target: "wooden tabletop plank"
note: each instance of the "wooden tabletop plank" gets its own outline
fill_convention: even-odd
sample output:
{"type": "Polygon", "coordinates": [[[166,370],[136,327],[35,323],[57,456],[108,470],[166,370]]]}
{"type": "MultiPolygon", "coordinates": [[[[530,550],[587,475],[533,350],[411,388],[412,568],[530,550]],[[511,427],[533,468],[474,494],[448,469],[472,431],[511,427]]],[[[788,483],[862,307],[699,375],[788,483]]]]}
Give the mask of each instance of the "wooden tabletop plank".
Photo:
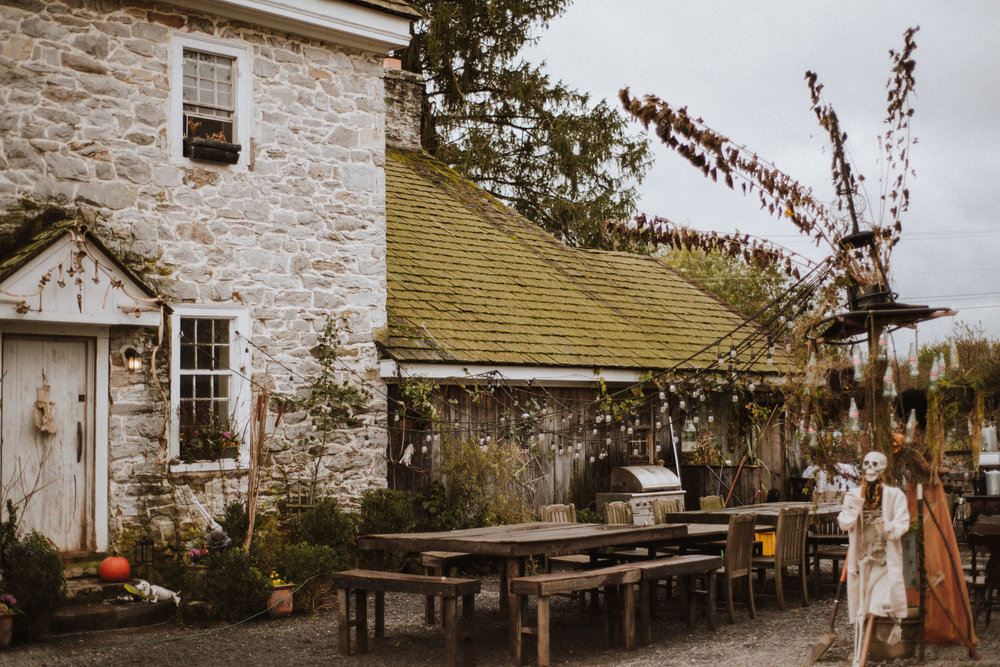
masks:
{"type": "Polygon", "coordinates": [[[534,555],[563,551],[594,549],[601,547],[651,545],[661,544],[673,538],[687,534],[687,525],[683,523],[651,525],[618,525],[537,522],[531,523],[426,533],[373,534],[359,537],[358,546],[364,550],[398,549],[412,552],[434,550],[460,551],[501,557],[534,555]]]}
{"type": "Polygon", "coordinates": [[[681,512],[666,513],[665,519],[672,522],[711,523],[728,523],[730,516],[748,512],[757,513],[757,524],[776,525],[780,510],[785,507],[809,507],[813,517],[823,520],[835,518],[842,508],[840,504],[835,503],[815,504],[808,502],[800,502],[788,501],[731,507],[719,510],[696,510],[681,512]]]}

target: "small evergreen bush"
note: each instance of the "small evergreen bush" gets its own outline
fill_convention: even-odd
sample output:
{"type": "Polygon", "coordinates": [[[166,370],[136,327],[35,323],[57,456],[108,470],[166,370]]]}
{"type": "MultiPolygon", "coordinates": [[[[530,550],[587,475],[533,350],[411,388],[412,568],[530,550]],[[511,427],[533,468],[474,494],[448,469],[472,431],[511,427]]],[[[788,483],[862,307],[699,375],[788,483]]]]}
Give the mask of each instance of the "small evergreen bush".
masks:
{"type": "Polygon", "coordinates": [[[8,544],[3,553],[3,572],[2,591],[14,595],[23,614],[16,618],[18,635],[33,641],[46,631],[53,613],[65,598],[65,579],[62,560],[58,550],[52,541],[37,531],[33,531],[22,539],[8,544]]]}
{"type": "Polygon", "coordinates": [[[294,609],[314,612],[327,605],[330,589],[330,576],[339,569],[340,558],[336,550],[327,545],[312,545],[305,542],[279,547],[274,555],[275,569],[283,580],[294,584],[298,587],[294,595],[294,609]]]}
{"type": "MultiPolygon", "coordinates": [[[[402,533],[411,531],[415,522],[411,496],[404,492],[382,488],[363,491],[360,505],[359,534],[388,533],[402,533]]],[[[388,571],[398,571],[403,570],[407,560],[407,552],[394,550],[383,553],[382,567],[388,571]]]]}
{"type": "Polygon", "coordinates": [[[347,569],[355,563],[355,543],[357,535],[357,514],[345,512],[339,508],[334,498],[322,498],[310,509],[299,516],[298,541],[304,541],[313,545],[325,545],[331,547],[336,554],[336,570],[347,569]]]}
{"type": "Polygon", "coordinates": [[[208,569],[206,580],[205,596],[211,607],[213,616],[218,619],[233,622],[243,620],[264,610],[272,588],[269,578],[256,565],[247,551],[241,547],[235,547],[212,552],[205,558],[208,569]]]}

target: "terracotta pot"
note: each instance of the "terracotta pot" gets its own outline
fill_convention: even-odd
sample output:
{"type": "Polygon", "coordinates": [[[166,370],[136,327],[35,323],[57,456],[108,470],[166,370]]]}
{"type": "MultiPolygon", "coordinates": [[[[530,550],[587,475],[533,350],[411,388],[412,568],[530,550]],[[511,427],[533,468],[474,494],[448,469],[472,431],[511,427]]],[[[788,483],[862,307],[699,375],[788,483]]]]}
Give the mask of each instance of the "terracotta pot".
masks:
{"type": "Polygon", "coordinates": [[[7,614],[0,617],[0,648],[4,648],[10,645],[12,638],[13,615],[7,614]]]}
{"type": "Polygon", "coordinates": [[[290,616],[293,609],[293,594],[294,584],[286,584],[275,586],[268,600],[268,613],[273,618],[281,618],[290,616]]]}

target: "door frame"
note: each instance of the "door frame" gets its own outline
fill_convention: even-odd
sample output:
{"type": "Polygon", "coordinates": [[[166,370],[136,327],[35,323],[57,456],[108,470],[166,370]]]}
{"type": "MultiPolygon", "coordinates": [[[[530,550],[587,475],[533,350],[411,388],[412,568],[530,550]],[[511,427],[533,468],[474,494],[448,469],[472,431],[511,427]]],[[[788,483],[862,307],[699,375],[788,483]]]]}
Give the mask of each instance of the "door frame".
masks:
{"type": "Polygon", "coordinates": [[[109,454],[108,430],[109,420],[109,327],[45,323],[44,331],[39,331],[38,323],[4,321],[0,319],[0,376],[3,372],[3,334],[12,334],[44,337],[57,336],[88,338],[95,340],[94,373],[94,481],[94,513],[93,520],[94,542],[98,552],[105,552],[109,546],[109,454]]]}

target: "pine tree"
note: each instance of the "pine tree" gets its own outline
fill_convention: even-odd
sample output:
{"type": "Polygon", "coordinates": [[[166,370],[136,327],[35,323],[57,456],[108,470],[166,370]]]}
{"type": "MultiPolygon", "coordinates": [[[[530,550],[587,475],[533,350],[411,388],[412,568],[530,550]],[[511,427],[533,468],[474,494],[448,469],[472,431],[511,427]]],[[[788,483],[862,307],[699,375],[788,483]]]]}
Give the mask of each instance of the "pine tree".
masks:
{"type": "Polygon", "coordinates": [[[603,221],[627,219],[634,214],[638,187],[650,163],[648,140],[630,134],[623,115],[603,101],[593,104],[588,96],[551,80],[541,69],[519,59],[521,48],[535,39],[533,32],[563,12],[569,0],[419,0],[413,3],[424,10],[426,18],[414,25],[411,46],[398,54],[407,70],[421,73],[427,82],[423,129],[424,148],[532,221],[569,244],[585,247],[625,247],[625,241],[613,239],[603,231],[603,221]]]}

